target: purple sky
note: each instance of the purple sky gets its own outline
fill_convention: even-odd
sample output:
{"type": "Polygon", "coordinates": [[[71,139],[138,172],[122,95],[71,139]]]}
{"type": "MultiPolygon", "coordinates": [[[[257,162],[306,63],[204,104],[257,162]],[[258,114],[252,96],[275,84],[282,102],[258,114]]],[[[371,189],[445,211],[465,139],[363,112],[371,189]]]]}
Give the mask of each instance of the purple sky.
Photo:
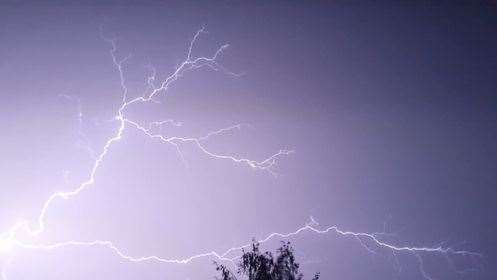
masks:
{"type": "MultiPolygon", "coordinates": [[[[206,154],[192,141],[175,145],[154,140],[127,123],[119,140],[112,143],[94,174],[95,182],[67,200],[56,198],[50,204],[43,219],[44,231],[34,238],[21,228],[12,240],[36,246],[71,241],[110,240],[127,255],[135,257],[155,255],[167,259],[183,259],[203,252],[221,252],[275,232],[290,233],[309,223],[311,215],[319,224],[317,230],[336,225],[342,230],[367,233],[384,232],[377,240],[396,246],[450,248],[480,253],[482,257],[434,252],[396,252],[377,245],[369,238],[356,239],[331,232],[322,234],[305,231],[291,237],[306,276],[318,270],[325,279],[495,279],[497,256],[496,192],[497,168],[496,128],[497,120],[497,5],[491,1],[456,5],[425,2],[406,4],[354,4],[337,1],[331,4],[298,2],[246,3],[235,1],[173,3],[169,1],[108,1],[104,5],[85,0],[85,4],[64,4],[64,0],[38,3],[7,0],[0,3],[0,191],[0,244],[13,225],[24,219],[35,229],[43,205],[54,192],[75,190],[89,178],[95,159],[119,128],[119,121],[114,119],[123,101],[119,72],[113,63],[110,39],[115,39],[117,61],[129,57],[121,65],[129,100],[150,92],[146,82],[154,66],[157,86],[185,60],[191,39],[202,26],[206,30],[193,45],[192,57],[211,57],[222,44],[230,44],[216,60],[227,71],[218,71],[205,67],[186,72],[152,102],[136,103],[126,107],[125,117],[146,127],[149,122],[172,119],[182,126],[166,125],[150,130],[168,137],[202,137],[213,131],[239,124],[245,125],[202,141],[202,147],[215,154],[261,161],[283,149],[296,152],[279,157],[270,172],[206,154]]],[[[131,262],[122,259],[106,246],[68,246],[47,250],[16,247],[0,252],[0,266],[8,280],[55,279],[211,279],[216,275],[211,257],[200,258],[187,264],[168,264],[157,261],[131,262]]],[[[272,250],[282,238],[274,238],[262,246],[272,250]]]]}

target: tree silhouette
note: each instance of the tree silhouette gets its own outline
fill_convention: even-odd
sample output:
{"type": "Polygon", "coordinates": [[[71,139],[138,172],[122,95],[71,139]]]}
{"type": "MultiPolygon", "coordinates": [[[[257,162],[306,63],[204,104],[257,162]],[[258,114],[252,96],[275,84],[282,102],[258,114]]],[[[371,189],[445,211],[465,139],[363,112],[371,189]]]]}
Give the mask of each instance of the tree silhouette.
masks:
{"type": "MultiPolygon", "coordinates": [[[[277,256],[275,259],[270,251],[262,253],[259,249],[259,245],[257,242],[253,242],[251,251],[242,250],[243,254],[240,261],[237,265],[237,269],[236,274],[232,273],[227,266],[215,262],[216,268],[221,274],[221,278],[215,277],[219,280],[237,280],[236,275],[241,276],[250,280],[303,280],[303,274],[299,272],[299,265],[295,260],[294,251],[289,242],[283,242],[282,246],[277,251],[277,256]]],[[[317,272],[311,280],[318,280],[320,275],[317,272]]]]}

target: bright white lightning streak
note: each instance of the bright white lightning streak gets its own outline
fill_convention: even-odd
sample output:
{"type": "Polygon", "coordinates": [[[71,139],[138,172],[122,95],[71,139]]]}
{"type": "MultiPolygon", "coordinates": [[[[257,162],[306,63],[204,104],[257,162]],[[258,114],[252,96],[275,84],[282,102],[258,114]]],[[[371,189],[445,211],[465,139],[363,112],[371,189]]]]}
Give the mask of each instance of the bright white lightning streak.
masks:
{"type": "MultiPolygon", "coordinates": [[[[425,279],[432,280],[431,276],[425,271],[421,253],[437,253],[449,258],[450,255],[457,255],[481,258],[481,254],[463,250],[458,250],[448,247],[431,247],[401,246],[395,245],[382,241],[374,234],[341,230],[336,226],[332,226],[324,229],[320,229],[312,225],[306,225],[290,233],[281,233],[275,232],[268,235],[263,239],[256,241],[260,243],[265,243],[277,237],[282,238],[291,238],[296,236],[305,231],[317,234],[326,234],[333,233],[345,237],[351,237],[357,239],[362,246],[368,251],[373,252],[364,242],[369,241],[379,248],[391,251],[394,256],[398,253],[410,253],[418,260],[420,272],[425,279]]],[[[24,244],[16,241],[15,245],[25,249],[52,250],[64,247],[72,247],[76,246],[85,247],[104,247],[109,249],[118,256],[124,260],[135,263],[146,262],[155,262],[173,264],[187,264],[198,259],[209,257],[224,261],[233,263],[240,256],[232,256],[234,252],[238,252],[243,249],[249,248],[252,244],[246,244],[230,248],[222,253],[219,253],[214,251],[201,253],[181,259],[168,259],[154,255],[138,257],[130,256],[116,246],[110,241],[97,240],[88,242],[74,241],[70,241],[46,245],[38,245],[24,244]]]]}
{"type": "MultiPolygon", "coordinates": [[[[74,189],[70,191],[61,191],[53,193],[44,203],[37,221],[37,228],[31,228],[26,220],[15,224],[9,231],[9,235],[15,235],[19,230],[24,229],[32,236],[36,236],[42,233],[45,229],[45,218],[48,210],[52,202],[58,198],[67,199],[78,195],[79,193],[95,183],[95,176],[102,162],[108,153],[112,145],[121,139],[127,124],[138,129],[151,138],[161,140],[162,142],[172,144],[178,148],[178,142],[193,143],[204,153],[214,158],[231,160],[238,163],[244,163],[254,168],[264,170],[273,173],[271,169],[276,162],[278,157],[292,153],[292,151],[286,150],[282,150],[261,161],[252,160],[245,158],[238,158],[233,156],[214,153],[210,151],[202,145],[202,141],[210,137],[238,127],[239,125],[208,133],[206,136],[198,138],[178,137],[165,137],[160,134],[152,134],[150,130],[141,125],[136,122],[125,117],[125,112],[128,107],[134,104],[151,102],[158,94],[167,92],[172,83],[179,79],[185,72],[203,67],[208,67],[216,71],[224,68],[221,67],[216,60],[219,56],[229,45],[224,45],[217,49],[213,56],[209,57],[204,57],[192,58],[192,52],[194,45],[198,38],[204,31],[203,27],[195,35],[190,43],[186,59],[178,66],[174,72],[163,81],[159,87],[154,87],[152,91],[147,95],[141,96],[127,101],[128,90],[126,86],[123,72],[124,64],[130,57],[129,55],[119,61],[116,56],[117,49],[115,40],[103,38],[112,45],[110,52],[113,63],[119,74],[120,84],[122,91],[122,103],[117,112],[115,119],[119,124],[116,132],[104,145],[102,151],[96,158],[90,172],[89,178],[74,189]]],[[[165,123],[179,124],[171,120],[149,123],[149,128],[155,125],[161,125],[165,123]]],[[[151,82],[149,77],[149,86],[154,86],[151,82]]]]}
{"type": "MultiPolygon", "coordinates": [[[[64,247],[76,246],[81,247],[104,247],[109,249],[122,259],[132,262],[139,262],[154,261],[162,263],[186,264],[200,258],[211,257],[226,261],[233,262],[238,256],[232,256],[234,252],[249,247],[250,243],[230,248],[223,253],[211,252],[202,253],[181,259],[167,259],[155,255],[139,257],[130,256],[116,246],[110,241],[97,240],[93,241],[69,241],[50,244],[31,244],[16,239],[17,234],[23,230],[34,238],[44,232],[46,215],[51,203],[57,199],[70,199],[95,183],[95,176],[100,166],[113,144],[121,140],[126,127],[132,127],[140,131],[146,136],[161,142],[174,145],[181,156],[179,143],[189,143],[194,145],[205,154],[215,159],[229,160],[236,163],[244,164],[255,169],[264,170],[276,175],[272,169],[276,163],[279,157],[290,154],[292,150],[281,150],[265,159],[260,161],[212,152],[206,148],[203,142],[214,136],[236,129],[241,129],[241,124],[213,131],[202,137],[181,137],[173,136],[167,137],[159,133],[154,132],[154,128],[161,128],[165,123],[181,127],[181,123],[171,120],[158,121],[152,122],[145,126],[125,117],[126,108],[134,104],[155,102],[154,98],[161,94],[165,94],[171,85],[185,73],[203,67],[207,67],[216,71],[221,70],[230,74],[237,75],[228,71],[218,64],[217,58],[229,45],[223,45],[210,57],[202,57],[192,58],[193,47],[199,36],[205,31],[202,27],[195,35],[189,45],[186,59],[179,65],[173,73],[161,82],[160,86],[155,86],[155,70],[153,69],[152,76],[148,77],[147,83],[150,93],[128,100],[128,89],[125,82],[124,73],[124,64],[131,56],[127,56],[123,59],[117,59],[116,53],[117,47],[114,40],[103,37],[111,46],[110,54],[114,65],[119,74],[122,97],[122,102],[114,118],[119,123],[115,134],[106,141],[100,154],[96,156],[87,180],[71,191],[61,191],[53,193],[44,203],[37,219],[37,226],[33,229],[27,221],[21,221],[15,224],[6,232],[0,235],[0,251],[6,252],[11,250],[14,246],[27,249],[52,250],[64,247]]],[[[424,278],[430,280],[430,276],[424,271],[421,253],[439,253],[446,256],[450,255],[479,256],[479,254],[467,251],[455,250],[449,247],[418,247],[398,246],[379,240],[377,233],[369,233],[345,231],[334,226],[323,229],[316,228],[319,224],[311,217],[311,223],[289,233],[271,233],[266,238],[259,240],[260,244],[266,242],[276,237],[283,238],[293,237],[305,231],[320,234],[334,233],[343,236],[356,238],[363,247],[370,252],[375,252],[363,242],[368,241],[377,247],[389,250],[394,254],[402,252],[410,253],[418,258],[421,272],[424,278]]],[[[4,264],[0,275],[6,280],[5,264],[4,264]]],[[[82,116],[79,106],[78,122],[81,122],[82,116]]]]}
{"type": "MultiPolygon", "coordinates": [[[[229,45],[223,45],[210,57],[202,57],[192,58],[193,47],[199,36],[205,31],[202,27],[195,35],[189,45],[186,59],[180,64],[172,74],[162,81],[159,87],[154,86],[155,74],[148,78],[147,84],[153,90],[148,94],[128,100],[128,89],[125,84],[124,71],[124,64],[131,56],[127,56],[123,59],[117,59],[116,53],[117,49],[115,40],[103,38],[112,45],[110,52],[113,63],[119,74],[120,84],[122,91],[122,102],[114,118],[119,123],[115,134],[106,141],[100,154],[96,156],[87,180],[71,191],[61,191],[53,193],[44,203],[37,219],[37,224],[35,228],[31,227],[30,223],[24,220],[16,223],[6,232],[0,235],[0,245],[6,252],[14,243],[24,247],[28,246],[15,238],[18,233],[23,230],[34,238],[44,232],[46,227],[45,220],[47,212],[53,202],[57,199],[70,199],[95,183],[95,176],[100,166],[113,144],[120,141],[127,125],[134,127],[141,131],[147,136],[173,145],[179,150],[178,142],[193,143],[204,153],[214,158],[230,160],[237,163],[242,163],[254,168],[274,173],[271,169],[279,157],[289,154],[293,151],[282,150],[261,161],[253,160],[215,153],[208,150],[201,142],[213,136],[241,126],[235,126],[208,133],[206,136],[198,138],[176,137],[165,137],[159,134],[152,134],[150,129],[154,126],[160,126],[166,123],[170,123],[174,125],[180,125],[179,123],[169,120],[149,123],[149,129],[125,117],[125,112],[128,107],[134,104],[152,102],[159,94],[167,92],[172,83],[179,79],[186,72],[203,67],[208,67],[216,71],[222,70],[231,74],[236,75],[227,71],[216,61],[219,56],[229,45]]],[[[72,241],[67,243],[59,243],[55,248],[68,244],[77,245],[103,245],[118,250],[108,242],[97,241],[88,243],[72,241]]],[[[78,112],[78,122],[82,118],[80,109],[78,112]]]]}

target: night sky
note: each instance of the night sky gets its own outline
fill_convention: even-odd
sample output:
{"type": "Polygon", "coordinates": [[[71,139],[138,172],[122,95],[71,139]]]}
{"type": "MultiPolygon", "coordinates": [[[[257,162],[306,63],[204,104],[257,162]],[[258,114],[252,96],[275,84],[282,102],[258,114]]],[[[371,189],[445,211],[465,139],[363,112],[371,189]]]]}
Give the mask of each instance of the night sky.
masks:
{"type": "Polygon", "coordinates": [[[291,240],[306,277],[320,270],[323,279],[497,279],[497,3],[493,1],[183,1],[77,1],[0,1],[0,264],[5,280],[58,279],[151,279],[212,279],[216,274],[212,255],[183,264],[169,264],[153,260],[134,262],[124,259],[106,246],[63,246],[47,250],[39,247],[68,241],[89,242],[97,240],[109,241],[129,257],[156,256],[166,259],[183,259],[202,253],[219,252],[267,237],[270,233],[290,233],[309,224],[318,230],[335,225],[341,230],[375,235],[383,242],[400,247],[450,248],[482,255],[389,250],[366,238],[360,239],[331,232],[321,234],[306,230],[287,239],[276,237],[261,245],[271,251],[283,240],[291,240]],[[52,200],[43,219],[44,231],[33,237],[24,227],[8,238],[13,225],[21,221],[36,229],[41,209],[53,193],[78,189],[89,178],[96,160],[120,127],[116,115],[124,100],[119,71],[111,56],[120,61],[128,100],[150,94],[149,78],[154,71],[157,86],[185,61],[193,36],[204,27],[192,48],[192,57],[212,57],[223,44],[230,44],[216,59],[215,69],[207,65],[185,72],[151,102],[134,103],[126,108],[125,117],[147,127],[151,122],[171,119],[176,122],[152,127],[150,131],[168,137],[199,138],[221,129],[241,125],[202,140],[202,146],[212,154],[262,161],[284,149],[295,152],[277,157],[274,165],[255,168],[246,163],[211,156],[193,142],[161,143],[126,122],[120,139],[111,143],[94,174],[94,183],[70,198],[52,200]]]}

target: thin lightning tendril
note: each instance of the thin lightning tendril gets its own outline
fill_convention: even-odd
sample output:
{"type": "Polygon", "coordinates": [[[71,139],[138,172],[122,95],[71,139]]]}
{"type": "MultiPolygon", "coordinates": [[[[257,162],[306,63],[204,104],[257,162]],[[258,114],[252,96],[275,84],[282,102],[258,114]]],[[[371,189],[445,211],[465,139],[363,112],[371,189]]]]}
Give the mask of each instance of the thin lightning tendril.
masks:
{"type": "MultiPolygon", "coordinates": [[[[100,154],[94,156],[94,161],[88,177],[85,181],[72,190],[54,192],[43,204],[36,222],[36,227],[32,227],[29,222],[24,220],[16,223],[5,232],[0,235],[0,255],[14,246],[20,248],[34,250],[53,250],[65,247],[100,247],[107,248],[123,260],[136,263],[143,262],[154,262],[176,264],[187,264],[195,260],[209,257],[228,262],[234,262],[239,256],[233,255],[243,249],[248,248],[252,244],[246,244],[230,248],[222,253],[218,253],[214,251],[201,253],[184,258],[174,259],[168,259],[154,255],[137,257],[126,254],[124,250],[117,247],[113,242],[104,240],[84,241],[78,241],[74,240],[49,244],[26,243],[15,238],[20,232],[24,232],[35,238],[46,230],[46,217],[52,203],[58,199],[66,200],[76,196],[95,183],[95,178],[100,166],[114,144],[121,140],[126,127],[134,128],[141,132],[147,137],[174,146],[183,160],[180,144],[191,144],[198,148],[201,152],[214,159],[227,160],[277,175],[273,169],[280,157],[291,154],[293,150],[281,150],[261,161],[229,155],[216,153],[206,148],[205,142],[211,138],[233,130],[240,130],[246,124],[239,124],[213,131],[201,137],[191,137],[163,136],[161,129],[163,125],[181,126],[183,123],[172,120],[155,121],[147,124],[141,124],[126,117],[126,110],[133,105],[143,103],[157,102],[155,98],[166,93],[170,86],[187,72],[204,67],[237,76],[220,65],[216,60],[229,45],[221,45],[211,57],[192,57],[193,48],[200,35],[205,32],[203,27],[195,33],[190,42],[185,60],[176,67],[175,71],[156,86],[156,70],[151,65],[152,73],[147,79],[147,92],[140,96],[128,100],[128,90],[125,79],[124,68],[126,61],[130,59],[131,55],[118,60],[116,40],[108,38],[102,35],[103,39],[111,45],[110,54],[114,66],[118,72],[122,96],[121,104],[114,118],[118,125],[116,131],[104,144],[100,154]]],[[[384,249],[391,252],[396,262],[396,266],[401,269],[396,255],[403,252],[411,254],[417,258],[421,275],[427,280],[434,279],[425,271],[422,253],[434,253],[443,254],[451,264],[450,256],[456,255],[474,257],[482,257],[478,253],[453,249],[449,247],[418,247],[400,246],[385,242],[379,237],[384,233],[370,233],[346,231],[334,226],[318,229],[319,224],[311,216],[311,222],[292,232],[286,233],[273,232],[257,242],[263,243],[275,238],[292,238],[304,232],[308,232],[320,235],[334,233],[341,236],[354,238],[369,252],[376,253],[375,249],[384,249]]],[[[12,261],[12,256],[8,255],[3,262],[0,274],[3,280],[7,280],[6,266],[12,261]]],[[[78,105],[78,115],[79,133],[81,133],[82,114],[79,99],[77,99],[78,105]]],[[[72,100],[76,100],[66,94],[60,96],[72,100]]]]}

